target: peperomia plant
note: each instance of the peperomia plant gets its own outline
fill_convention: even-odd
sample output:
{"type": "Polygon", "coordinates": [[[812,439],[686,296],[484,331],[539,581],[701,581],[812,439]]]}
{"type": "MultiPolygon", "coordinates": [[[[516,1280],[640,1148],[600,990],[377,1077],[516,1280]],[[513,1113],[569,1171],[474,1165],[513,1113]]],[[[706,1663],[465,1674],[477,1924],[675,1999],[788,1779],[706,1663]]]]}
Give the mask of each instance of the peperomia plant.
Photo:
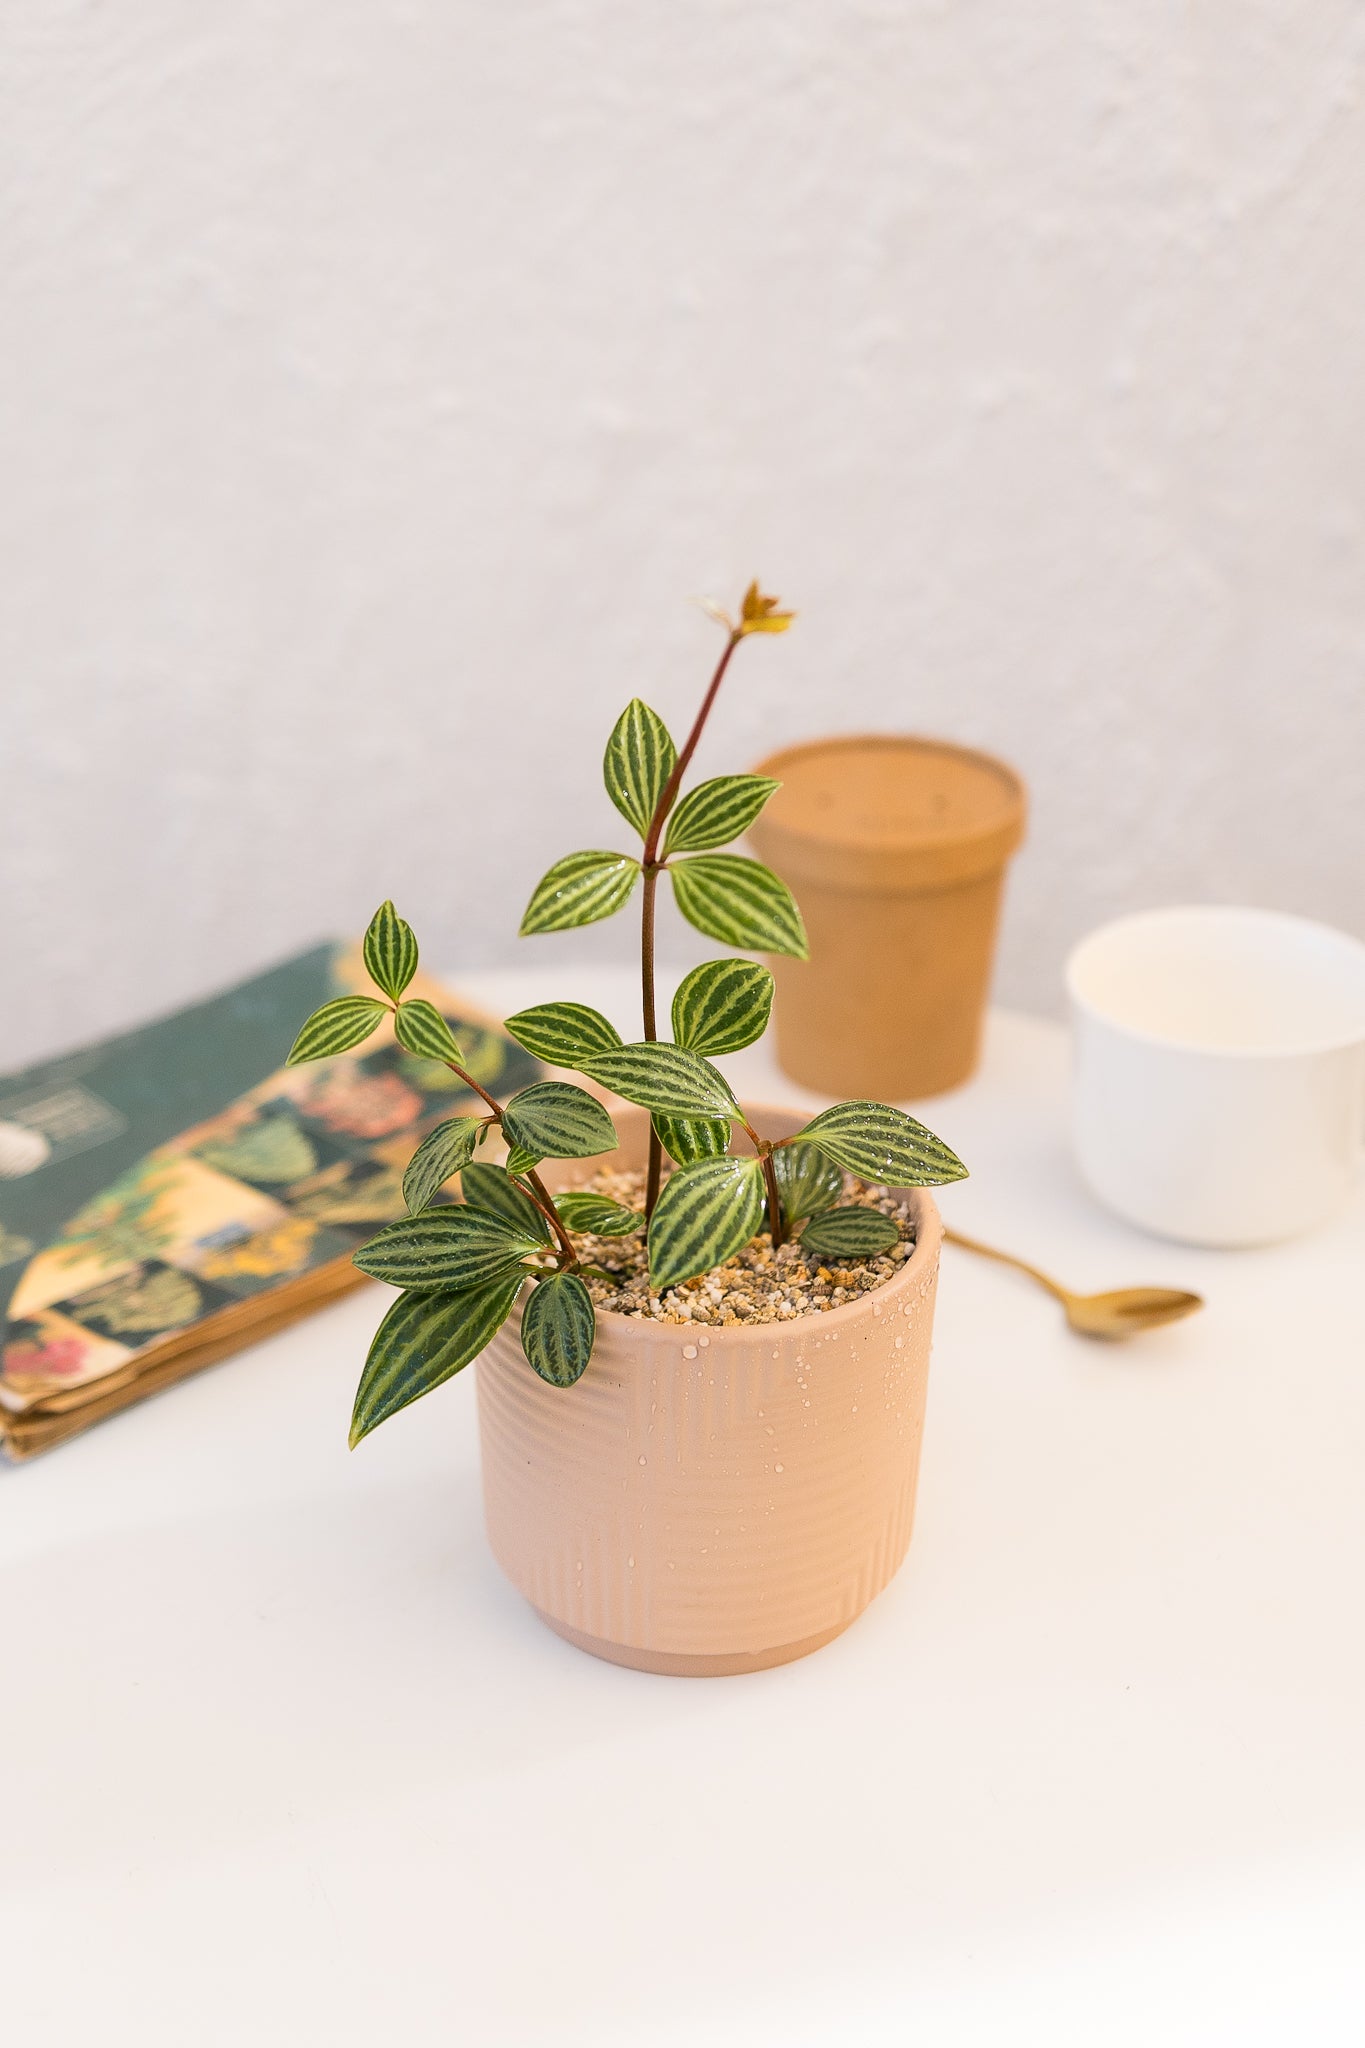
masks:
{"type": "Polygon", "coordinates": [[[844,1169],[878,1184],[935,1186],[964,1177],[965,1167],[943,1142],[903,1111],[872,1101],[845,1102],[818,1113],[795,1138],[766,1141],[752,1126],[712,1057],[746,1048],[765,1033],[772,1005],[773,977],[760,963],[735,957],[707,961],[687,974],[671,1005],[672,1040],[659,1039],[655,987],[655,911],[658,877],[667,872],[681,914],[705,936],[740,949],[807,957],[801,913],[784,882],[756,860],[724,851],[755,819],[779,784],[757,775],[716,776],[683,793],[681,787],[735,650],[749,635],[784,632],[793,616],[751,584],[736,620],[708,604],[727,632],[723,651],[681,752],[656,712],[636,698],[612,729],[603,763],[607,794],[642,842],[639,855],[594,849],[555,862],[534,890],[521,927],[523,935],[585,926],[621,910],[641,884],[642,1039],[629,1044],[598,1010],[572,1001],[537,1005],[506,1020],[507,1033],[544,1062],[578,1072],[651,1113],[644,1209],[638,1213],[589,1190],[551,1194],[538,1170],[544,1161],[594,1157],[617,1146],[613,1120],[597,1097],[565,1080],[538,1081],[502,1104],[468,1070],[445,1018],[427,999],[406,997],[419,961],[414,933],[388,902],[374,915],[362,953],[377,994],[340,996],[306,1021],[289,1056],[290,1064],[333,1056],[363,1043],[387,1011],[406,1051],[447,1064],[484,1108],[443,1122],[420,1143],[403,1181],[409,1215],[384,1227],[353,1259],[362,1272],[403,1289],[372,1341],[355,1401],[350,1442],[460,1370],[485,1346],[532,1283],[521,1313],[520,1341],[530,1366],[549,1384],[567,1388],[584,1374],[595,1342],[595,1310],[572,1233],[619,1236],[646,1230],[651,1287],[658,1293],[725,1263],[765,1229],[778,1248],[800,1227],[803,1248],[842,1261],[875,1255],[897,1242],[897,1225],[878,1209],[840,1205],[844,1169]],[[501,1165],[474,1159],[491,1130],[508,1147],[501,1165]],[[460,1175],[462,1203],[441,1198],[447,1182],[460,1175]],[[731,1150],[739,1132],[749,1149],[731,1150]]]}

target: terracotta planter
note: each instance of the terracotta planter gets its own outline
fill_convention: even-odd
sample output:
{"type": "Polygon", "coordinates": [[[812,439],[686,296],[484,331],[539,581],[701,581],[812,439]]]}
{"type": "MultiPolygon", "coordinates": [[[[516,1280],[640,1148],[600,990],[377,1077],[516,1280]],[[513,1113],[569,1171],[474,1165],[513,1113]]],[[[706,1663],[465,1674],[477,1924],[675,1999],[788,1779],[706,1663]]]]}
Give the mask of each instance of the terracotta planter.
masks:
{"type": "MultiPolygon", "coordinates": [[[[927,1191],[915,1190],[918,1244],[898,1276],[860,1301],[793,1322],[705,1329],[601,1314],[594,1360],[574,1389],[556,1390],[535,1377],[521,1353],[514,1316],[476,1365],[486,1520],[492,1549],[505,1573],[555,1631],[598,1656],[637,1668],[675,1675],[720,1675],[762,1669],[809,1653],[842,1632],[895,1575],[908,1546],[914,1505],[941,1234],[937,1210],[927,1191]]],[[[648,1128],[642,1111],[615,1111],[622,1147],[610,1164],[642,1165],[648,1128]]],[[[807,1119],[774,1111],[748,1111],[757,1129],[771,1137],[791,1134],[807,1119]]],[[[559,1187],[585,1181],[604,1161],[590,1159],[560,1169],[559,1187]]]]}
{"type": "Polygon", "coordinates": [[[977,1064],[1006,861],[1023,836],[1024,787],[1009,767],[987,755],[940,742],[908,737],[853,736],[816,742],[773,754],[755,770],[783,782],[750,834],[755,851],[792,887],[811,938],[809,963],[774,958],[777,1057],[791,1078],[824,1094],[894,1100],[926,1097],[960,1084],[977,1064]]]}

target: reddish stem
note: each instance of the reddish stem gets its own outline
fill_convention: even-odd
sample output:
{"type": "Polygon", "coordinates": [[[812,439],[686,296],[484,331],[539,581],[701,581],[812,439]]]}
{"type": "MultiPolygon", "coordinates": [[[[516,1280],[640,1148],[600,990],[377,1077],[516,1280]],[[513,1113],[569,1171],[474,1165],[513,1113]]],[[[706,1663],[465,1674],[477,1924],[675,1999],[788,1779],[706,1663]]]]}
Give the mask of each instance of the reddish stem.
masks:
{"type": "Polygon", "coordinates": [[[652,818],[643,857],[646,868],[655,862],[663,827],[699,741],[734,650],[744,636],[736,630],[732,630],[687,740],[664,787],[652,818]]]}
{"type": "Polygon", "coordinates": [[[762,1165],[767,1195],[772,1246],[775,1251],[786,1241],[787,1234],[782,1212],[779,1190],[771,1150],[765,1150],[761,1153],[762,1165]]]}
{"type": "Polygon", "coordinates": [[[531,1170],[522,1177],[528,1184],[525,1192],[549,1223],[558,1240],[561,1270],[577,1266],[577,1254],[550,1195],[537,1171],[531,1170]]]}
{"type": "MultiPolygon", "coordinates": [[[[655,922],[657,882],[660,869],[656,862],[644,865],[641,949],[644,1038],[649,1042],[657,1039],[655,979],[655,922]]],[[[651,1118],[645,1201],[645,1213],[647,1220],[652,1214],[659,1195],[662,1170],[662,1147],[651,1118]]]]}
{"type": "MultiPolygon", "coordinates": [[[[743,635],[732,629],[686,742],[666,782],[650,822],[642,859],[643,889],[641,944],[644,1039],[649,1042],[657,1039],[655,980],[655,936],[657,879],[664,865],[657,857],[665,823],[703,731],[733,653],[743,635]]],[[[651,1119],[645,1201],[645,1217],[651,1217],[658,1197],[662,1173],[662,1146],[651,1119]]]]}
{"type": "MultiPolygon", "coordinates": [[[[560,1259],[569,1267],[577,1264],[577,1254],[553,1202],[538,1173],[533,1170],[522,1177],[530,1184],[525,1192],[550,1225],[558,1241],[560,1259]]],[[[491,1120],[502,1128],[503,1107],[482,1085],[457,1062],[448,1059],[443,1063],[486,1103],[492,1113],[491,1120]]]]}

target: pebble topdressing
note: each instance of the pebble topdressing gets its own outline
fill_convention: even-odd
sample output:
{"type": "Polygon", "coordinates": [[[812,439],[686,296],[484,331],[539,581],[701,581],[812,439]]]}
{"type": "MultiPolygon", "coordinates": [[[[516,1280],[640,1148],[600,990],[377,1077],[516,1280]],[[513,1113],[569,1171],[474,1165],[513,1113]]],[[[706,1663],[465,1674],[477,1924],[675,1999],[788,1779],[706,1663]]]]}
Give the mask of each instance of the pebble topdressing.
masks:
{"type": "MultiPolygon", "coordinates": [[[[880,1255],[833,1264],[803,1253],[798,1236],[775,1252],[766,1231],[720,1268],[654,1296],[650,1290],[644,1233],[603,1239],[589,1233],[571,1233],[583,1264],[602,1270],[583,1274],[596,1308],[640,1319],[714,1327],[739,1322],[762,1324],[828,1311],[872,1291],[891,1279],[914,1250],[915,1230],[908,1203],[847,1173],[842,1203],[876,1208],[897,1222],[901,1241],[880,1255]]],[[[643,1207],[645,1181],[643,1173],[600,1171],[585,1186],[635,1210],[643,1207]]]]}

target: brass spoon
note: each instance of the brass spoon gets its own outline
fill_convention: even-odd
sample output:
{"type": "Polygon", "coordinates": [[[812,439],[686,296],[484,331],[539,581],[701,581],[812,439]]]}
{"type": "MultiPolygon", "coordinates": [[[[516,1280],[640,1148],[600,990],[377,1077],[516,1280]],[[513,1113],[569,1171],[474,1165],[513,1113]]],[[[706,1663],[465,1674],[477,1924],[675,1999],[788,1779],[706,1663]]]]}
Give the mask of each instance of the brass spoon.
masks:
{"type": "Polygon", "coordinates": [[[1087,1295],[1073,1293],[1026,1261],[972,1239],[953,1229],[945,1229],[944,1238],[960,1247],[1023,1271],[1061,1302],[1069,1326],[1082,1335],[1114,1342],[1175,1321],[1203,1307],[1199,1294],[1170,1288],[1134,1287],[1087,1295]]]}

